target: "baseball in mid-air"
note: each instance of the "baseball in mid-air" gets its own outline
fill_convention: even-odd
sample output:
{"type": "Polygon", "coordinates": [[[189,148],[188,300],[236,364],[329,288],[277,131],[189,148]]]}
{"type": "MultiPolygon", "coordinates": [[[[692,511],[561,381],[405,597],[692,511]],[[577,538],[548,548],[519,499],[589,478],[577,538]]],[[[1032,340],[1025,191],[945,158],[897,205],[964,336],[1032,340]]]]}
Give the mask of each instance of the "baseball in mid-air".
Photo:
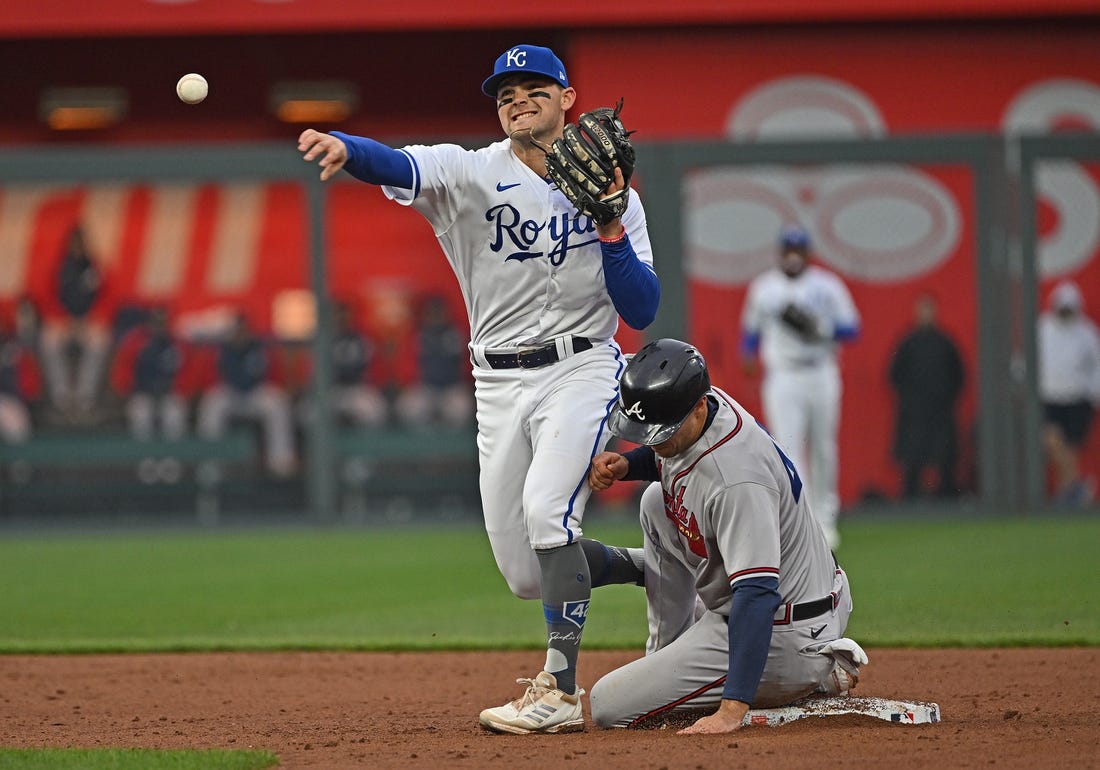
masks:
{"type": "Polygon", "coordinates": [[[197,104],[203,101],[208,95],[208,84],[206,80],[202,75],[195,73],[189,73],[182,76],[177,83],[176,90],[178,96],[180,100],[188,104],[197,104]]]}

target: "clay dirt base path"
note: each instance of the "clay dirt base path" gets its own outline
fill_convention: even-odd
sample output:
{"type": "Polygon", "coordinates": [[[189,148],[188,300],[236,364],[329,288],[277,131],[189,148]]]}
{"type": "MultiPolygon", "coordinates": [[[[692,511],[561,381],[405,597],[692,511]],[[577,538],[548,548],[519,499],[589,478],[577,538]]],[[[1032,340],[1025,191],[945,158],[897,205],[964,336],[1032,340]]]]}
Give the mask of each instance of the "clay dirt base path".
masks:
{"type": "MultiPolygon", "coordinates": [[[[752,727],[726,736],[678,736],[670,730],[601,730],[590,724],[586,732],[566,735],[509,736],[484,733],[476,723],[478,711],[519,695],[514,676],[532,676],[542,661],[539,652],[477,653],[262,653],[54,656],[0,656],[0,747],[48,746],[186,748],[264,748],[279,754],[282,768],[522,768],[557,769],[728,768],[828,770],[838,768],[1100,768],[1100,649],[920,650],[873,649],[856,694],[938,702],[944,718],[939,725],[901,726],[865,717],[847,716],[802,720],[778,728],[752,727]]],[[[581,682],[590,684],[604,672],[633,658],[633,653],[582,652],[581,682]]]]}

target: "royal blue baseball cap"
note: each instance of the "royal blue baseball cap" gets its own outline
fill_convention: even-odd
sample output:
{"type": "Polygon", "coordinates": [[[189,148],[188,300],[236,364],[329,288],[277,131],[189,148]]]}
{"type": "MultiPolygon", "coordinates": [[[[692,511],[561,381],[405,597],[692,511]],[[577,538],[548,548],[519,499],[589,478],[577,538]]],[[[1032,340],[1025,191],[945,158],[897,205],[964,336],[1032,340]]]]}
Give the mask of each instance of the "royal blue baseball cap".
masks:
{"type": "Polygon", "coordinates": [[[525,44],[521,44],[508,49],[496,59],[493,74],[483,82],[482,92],[495,99],[500,82],[506,77],[519,73],[526,73],[546,76],[557,82],[564,88],[569,88],[569,83],[565,68],[561,60],[549,48],[525,44]]]}
{"type": "Polygon", "coordinates": [[[779,243],[781,250],[807,250],[810,246],[810,238],[808,233],[802,226],[795,224],[788,224],[783,227],[780,233],[779,243]]]}

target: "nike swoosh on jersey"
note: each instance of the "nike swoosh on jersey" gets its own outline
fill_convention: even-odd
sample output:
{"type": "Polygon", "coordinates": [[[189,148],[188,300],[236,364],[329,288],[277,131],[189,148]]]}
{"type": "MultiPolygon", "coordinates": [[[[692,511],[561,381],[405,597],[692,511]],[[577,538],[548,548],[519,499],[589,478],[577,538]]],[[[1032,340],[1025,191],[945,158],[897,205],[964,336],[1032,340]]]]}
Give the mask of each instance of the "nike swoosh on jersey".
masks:
{"type": "Polygon", "coordinates": [[[514,183],[505,185],[499,181],[496,186],[496,190],[499,192],[502,192],[520,185],[522,183],[514,183]]]}
{"type": "Polygon", "coordinates": [[[815,630],[811,628],[810,633],[812,639],[817,639],[820,634],[825,630],[826,626],[822,626],[815,630]]]}

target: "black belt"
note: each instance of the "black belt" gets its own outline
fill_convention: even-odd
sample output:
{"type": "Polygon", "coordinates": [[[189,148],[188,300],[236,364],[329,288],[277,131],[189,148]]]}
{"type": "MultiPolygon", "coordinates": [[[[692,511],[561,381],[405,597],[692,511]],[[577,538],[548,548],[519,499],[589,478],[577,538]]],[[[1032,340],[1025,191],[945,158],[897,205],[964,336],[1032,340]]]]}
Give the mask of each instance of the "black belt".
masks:
{"type": "Polygon", "coordinates": [[[799,621],[813,618],[831,611],[833,608],[833,600],[831,596],[814,601],[793,605],[792,610],[792,621],[799,621]]]}
{"type": "MultiPolygon", "coordinates": [[[[489,367],[493,369],[511,369],[518,368],[533,369],[556,363],[560,360],[555,342],[542,347],[525,350],[517,353],[507,354],[497,354],[485,353],[484,357],[489,367]]],[[[594,344],[585,337],[574,336],[572,340],[573,353],[578,353],[591,349],[594,344]]]]}

